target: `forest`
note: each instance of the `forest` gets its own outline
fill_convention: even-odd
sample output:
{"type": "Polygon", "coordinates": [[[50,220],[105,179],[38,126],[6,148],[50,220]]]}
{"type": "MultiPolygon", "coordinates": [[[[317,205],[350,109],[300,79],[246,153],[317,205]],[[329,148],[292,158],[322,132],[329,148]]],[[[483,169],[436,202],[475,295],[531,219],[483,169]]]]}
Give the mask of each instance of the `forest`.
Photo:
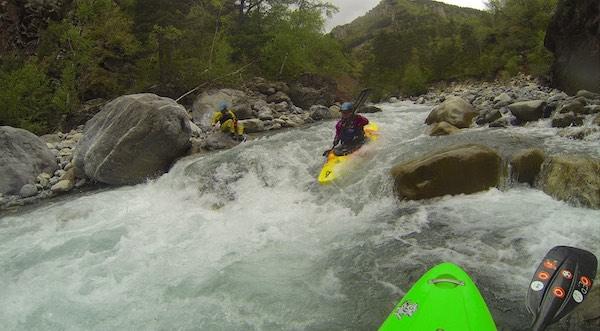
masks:
{"type": "Polygon", "coordinates": [[[324,31],[325,20],[338,9],[321,0],[125,0],[57,0],[40,3],[27,0],[2,4],[0,45],[0,124],[23,128],[40,135],[60,129],[66,116],[91,100],[107,100],[124,94],[146,92],[176,98],[197,87],[239,86],[252,77],[259,76],[273,80],[292,81],[302,73],[314,73],[335,78],[349,75],[361,86],[373,86],[378,97],[400,92],[405,95],[417,95],[426,91],[431,84],[443,81],[508,78],[520,72],[542,77],[546,76],[554,58],[544,47],[545,29],[558,0],[490,0],[487,10],[475,15],[450,16],[441,19],[426,6],[406,0],[383,0],[406,10],[405,24],[372,32],[364,47],[358,50],[324,31]]]}

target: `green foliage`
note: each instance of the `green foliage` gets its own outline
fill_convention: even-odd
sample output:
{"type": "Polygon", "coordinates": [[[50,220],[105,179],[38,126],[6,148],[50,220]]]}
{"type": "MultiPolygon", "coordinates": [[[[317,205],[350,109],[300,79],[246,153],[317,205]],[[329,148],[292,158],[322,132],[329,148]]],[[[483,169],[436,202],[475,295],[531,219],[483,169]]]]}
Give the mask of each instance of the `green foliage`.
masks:
{"type": "Polygon", "coordinates": [[[12,71],[0,71],[0,109],[0,121],[1,125],[5,125],[23,128],[38,134],[43,132],[48,127],[53,127],[53,122],[58,118],[58,114],[52,106],[51,98],[52,88],[48,82],[45,72],[46,68],[36,63],[36,59],[31,59],[21,67],[12,71]]]}
{"type": "Polygon", "coordinates": [[[292,78],[306,71],[334,74],[350,70],[351,66],[339,43],[330,37],[322,34],[324,15],[330,15],[336,8],[321,0],[273,0],[249,1],[208,0],[204,1],[180,0],[167,1],[159,0],[75,0],[64,2],[63,14],[56,20],[49,20],[45,29],[41,31],[35,58],[5,54],[0,57],[0,102],[6,105],[0,112],[1,123],[31,129],[38,133],[43,133],[60,127],[61,118],[77,109],[83,101],[96,98],[109,99],[125,93],[148,91],[175,98],[200,84],[235,84],[244,79],[244,74],[261,75],[273,78],[292,78]],[[246,71],[238,71],[243,66],[246,71]]]}
{"type": "Polygon", "coordinates": [[[409,95],[415,95],[422,94],[428,91],[426,86],[427,80],[425,74],[421,68],[418,54],[416,49],[413,49],[411,59],[406,69],[405,69],[401,83],[403,92],[409,95]]]}
{"type": "Polygon", "coordinates": [[[478,12],[438,3],[434,4],[424,0],[415,1],[398,0],[383,2],[370,14],[358,20],[349,27],[345,27],[342,39],[348,49],[360,44],[363,49],[366,43],[369,55],[365,56],[363,51],[355,54],[355,60],[362,63],[361,79],[367,84],[381,89],[381,95],[401,92],[411,94],[421,93],[425,89],[415,88],[425,80],[424,84],[439,81],[473,78],[505,78],[513,76],[520,72],[541,76],[547,73],[553,60],[552,56],[543,46],[545,31],[558,0],[502,0],[490,1],[488,12],[478,12]],[[414,54],[418,56],[419,66],[413,64],[414,54]]]}
{"type": "Polygon", "coordinates": [[[328,75],[334,75],[349,69],[349,64],[342,52],[341,45],[332,38],[323,36],[321,32],[324,22],[318,10],[314,9],[300,9],[292,11],[284,11],[273,13],[278,17],[272,19],[273,25],[269,30],[270,39],[260,51],[260,66],[269,78],[285,78],[290,79],[296,77],[304,72],[317,72],[328,75]]]}

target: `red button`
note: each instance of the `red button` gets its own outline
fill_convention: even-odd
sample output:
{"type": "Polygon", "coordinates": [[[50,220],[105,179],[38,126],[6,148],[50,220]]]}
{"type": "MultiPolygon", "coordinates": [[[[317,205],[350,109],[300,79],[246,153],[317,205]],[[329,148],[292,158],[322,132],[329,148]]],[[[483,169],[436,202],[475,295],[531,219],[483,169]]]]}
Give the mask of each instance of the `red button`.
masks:
{"type": "Polygon", "coordinates": [[[555,287],[554,289],[553,287],[553,294],[558,298],[563,299],[565,297],[565,293],[564,289],[563,289],[559,287],[555,287]]]}

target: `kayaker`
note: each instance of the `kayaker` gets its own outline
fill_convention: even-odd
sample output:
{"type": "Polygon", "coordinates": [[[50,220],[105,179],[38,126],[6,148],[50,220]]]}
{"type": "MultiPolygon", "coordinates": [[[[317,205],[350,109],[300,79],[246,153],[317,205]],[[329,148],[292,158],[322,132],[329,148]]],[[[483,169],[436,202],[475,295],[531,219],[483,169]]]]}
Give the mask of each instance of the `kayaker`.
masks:
{"type": "Polygon", "coordinates": [[[333,143],[332,149],[336,155],[340,156],[349,154],[361,147],[365,140],[364,128],[370,121],[366,118],[353,112],[353,102],[344,102],[341,106],[340,111],[342,116],[341,120],[336,123],[336,134],[333,143]],[[338,143],[341,143],[338,147],[338,143]]]}
{"type": "Polygon", "coordinates": [[[243,129],[238,125],[238,121],[237,117],[233,111],[229,108],[226,102],[222,101],[218,104],[218,111],[213,114],[212,121],[212,126],[220,128],[221,132],[230,134],[233,139],[239,140],[243,140],[243,129]]]}

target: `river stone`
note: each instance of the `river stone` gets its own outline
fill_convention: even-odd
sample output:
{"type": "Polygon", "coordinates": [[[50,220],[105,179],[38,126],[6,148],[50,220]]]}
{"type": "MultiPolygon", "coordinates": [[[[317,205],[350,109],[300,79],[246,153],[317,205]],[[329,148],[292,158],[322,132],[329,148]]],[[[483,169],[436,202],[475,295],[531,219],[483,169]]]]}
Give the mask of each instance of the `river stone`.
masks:
{"type": "Polygon", "coordinates": [[[600,99],[600,94],[591,92],[586,90],[581,90],[577,92],[576,96],[579,97],[583,97],[587,99],[593,100],[594,99],[600,99]]]}
{"type": "Polygon", "coordinates": [[[540,176],[541,186],[544,192],[556,199],[595,209],[600,209],[600,160],[582,156],[564,155],[559,155],[551,158],[543,167],[540,176]]]}
{"type": "Polygon", "coordinates": [[[58,193],[70,191],[74,186],[74,182],[71,180],[65,179],[67,180],[61,180],[50,188],[53,193],[58,193]]]}
{"type": "Polygon", "coordinates": [[[364,106],[360,107],[357,111],[357,113],[375,113],[382,112],[382,109],[378,107],[371,105],[369,106],[364,106]]]}
{"type": "Polygon", "coordinates": [[[335,116],[330,109],[330,108],[320,105],[314,105],[312,106],[311,106],[309,111],[310,117],[311,118],[318,121],[318,120],[322,120],[333,119],[335,116]]]}
{"type": "Polygon", "coordinates": [[[502,166],[501,159],[497,152],[486,146],[471,144],[451,147],[447,149],[427,155],[418,159],[394,166],[391,171],[395,182],[395,191],[399,198],[412,200],[432,198],[449,194],[468,194],[486,190],[499,184],[502,166]]]}
{"type": "Polygon", "coordinates": [[[513,98],[506,93],[503,93],[498,96],[494,98],[494,103],[495,107],[499,108],[504,107],[512,103],[513,102],[513,98]]]}
{"type": "Polygon", "coordinates": [[[543,112],[545,108],[547,103],[542,100],[536,100],[532,101],[526,101],[514,103],[509,105],[508,107],[511,112],[518,120],[522,122],[537,121],[543,117],[543,112]]]}
{"type": "Polygon", "coordinates": [[[459,131],[461,130],[452,125],[446,122],[440,122],[432,125],[430,132],[431,137],[432,136],[440,136],[449,135],[459,131]]]}
{"type": "Polygon", "coordinates": [[[240,121],[240,124],[242,124],[246,133],[252,133],[261,132],[265,130],[264,124],[261,120],[257,119],[247,119],[249,120],[244,120],[240,121]]]}
{"type": "Polygon", "coordinates": [[[165,172],[175,159],[185,154],[188,148],[191,135],[191,130],[186,110],[172,99],[162,97],[152,94],[137,94],[122,96],[106,104],[103,110],[92,118],[86,125],[83,137],[78,144],[74,161],[75,167],[93,180],[113,185],[135,184],[165,172]]]}
{"type": "Polygon", "coordinates": [[[572,113],[560,114],[555,116],[552,120],[552,127],[563,128],[571,126],[582,126],[583,124],[584,117],[582,116],[578,116],[571,112],[572,113]]]}
{"type": "Polygon", "coordinates": [[[585,109],[584,113],[587,114],[595,114],[600,113],[600,105],[589,105],[585,107],[585,109]]]}
{"type": "Polygon", "coordinates": [[[526,149],[514,155],[510,163],[513,175],[516,180],[521,183],[527,183],[533,186],[536,177],[539,173],[545,156],[543,151],[539,149],[526,149]]]}
{"type": "Polygon", "coordinates": [[[23,198],[25,198],[33,196],[37,194],[38,192],[36,185],[30,184],[25,184],[20,190],[19,195],[23,198]]]}
{"type": "Polygon", "coordinates": [[[47,147],[45,142],[32,133],[25,130],[6,126],[0,126],[0,175],[0,193],[13,195],[19,193],[22,187],[26,184],[34,184],[38,175],[43,172],[53,173],[58,167],[55,156],[47,147]]]}
{"type": "Polygon", "coordinates": [[[491,123],[501,118],[502,118],[502,116],[501,112],[497,109],[490,109],[479,115],[476,119],[476,123],[479,125],[483,125],[489,123],[491,123]]]}
{"type": "Polygon", "coordinates": [[[573,100],[575,101],[571,101],[564,104],[559,107],[558,112],[562,114],[572,112],[576,114],[581,114],[585,112],[585,104],[584,104],[577,100],[573,100]]]}
{"type": "Polygon", "coordinates": [[[473,119],[477,114],[471,104],[459,97],[452,96],[447,98],[444,102],[435,108],[428,116],[425,123],[429,125],[444,121],[458,128],[466,128],[470,127],[473,119]]]}
{"type": "Polygon", "coordinates": [[[290,101],[290,97],[284,93],[280,91],[274,94],[267,97],[267,102],[270,103],[277,103],[286,102],[290,101]]]}

